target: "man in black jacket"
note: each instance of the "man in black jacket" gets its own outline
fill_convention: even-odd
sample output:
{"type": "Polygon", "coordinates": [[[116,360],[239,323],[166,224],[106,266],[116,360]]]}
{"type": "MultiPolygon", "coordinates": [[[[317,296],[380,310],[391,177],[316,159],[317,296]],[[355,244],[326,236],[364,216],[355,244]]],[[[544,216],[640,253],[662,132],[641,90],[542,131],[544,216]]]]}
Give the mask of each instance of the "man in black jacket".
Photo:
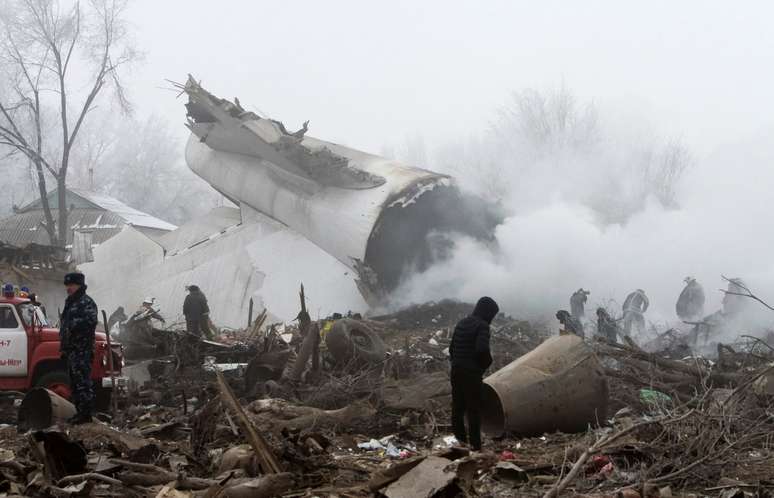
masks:
{"type": "Polygon", "coordinates": [[[183,313],[185,317],[187,331],[196,336],[209,339],[211,335],[209,325],[209,309],[206,297],[197,285],[190,285],[187,289],[189,292],[184,301],[183,308],[183,313]]]}
{"type": "Polygon", "coordinates": [[[71,385],[72,399],[77,411],[76,415],[69,420],[70,423],[79,424],[91,421],[94,401],[94,392],[91,375],[95,338],[95,331],[98,321],[98,312],[96,304],[86,293],[85,276],[81,273],[70,273],[65,275],[64,282],[68,294],[60,320],[60,351],[62,359],[66,361],[71,385]]]}
{"type": "Polygon", "coordinates": [[[452,407],[452,423],[454,434],[458,441],[465,443],[469,442],[474,450],[481,450],[480,409],[482,394],[483,374],[492,363],[489,343],[490,337],[490,324],[499,311],[497,303],[491,297],[482,297],[478,302],[472,314],[459,322],[455,328],[449,349],[451,365],[452,407]],[[465,416],[467,416],[468,427],[466,432],[465,416]]]}

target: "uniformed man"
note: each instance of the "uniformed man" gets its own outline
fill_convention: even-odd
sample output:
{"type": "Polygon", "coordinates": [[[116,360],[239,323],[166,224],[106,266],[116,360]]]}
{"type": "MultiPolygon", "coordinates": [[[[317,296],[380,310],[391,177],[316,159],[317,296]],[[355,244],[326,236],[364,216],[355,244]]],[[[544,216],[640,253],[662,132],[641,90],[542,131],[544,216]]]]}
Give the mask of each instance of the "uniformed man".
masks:
{"type": "Polygon", "coordinates": [[[73,424],[80,424],[92,421],[94,398],[94,393],[91,375],[95,337],[95,331],[98,321],[98,312],[96,304],[86,293],[85,276],[81,273],[70,273],[65,275],[64,282],[68,295],[66,299],[60,322],[60,350],[62,359],[66,361],[69,374],[72,394],[72,400],[78,412],[68,421],[73,424]]]}

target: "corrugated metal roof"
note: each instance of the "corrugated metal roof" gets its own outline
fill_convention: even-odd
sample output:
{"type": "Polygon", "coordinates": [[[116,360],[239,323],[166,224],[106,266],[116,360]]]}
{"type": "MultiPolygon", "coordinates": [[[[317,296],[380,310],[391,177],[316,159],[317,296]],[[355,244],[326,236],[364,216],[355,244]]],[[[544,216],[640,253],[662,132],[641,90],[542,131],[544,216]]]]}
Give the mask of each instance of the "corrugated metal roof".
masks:
{"type": "MultiPolygon", "coordinates": [[[[68,187],[66,205],[76,210],[80,209],[87,210],[93,209],[98,210],[102,209],[118,215],[128,224],[139,227],[170,231],[176,229],[176,226],[153,216],[133,208],[112,197],[83,189],[68,187]]],[[[42,216],[42,201],[38,199],[19,209],[21,213],[40,211],[42,216]]],[[[52,208],[58,205],[58,190],[54,189],[47,196],[49,203],[52,208]]]]}
{"type": "Polygon", "coordinates": [[[170,231],[176,229],[176,226],[146,213],[142,212],[127,205],[112,197],[102,194],[81,189],[72,188],[68,188],[69,191],[108,211],[117,214],[132,226],[151,228],[170,231]]]}
{"type": "MultiPolygon", "coordinates": [[[[16,214],[4,219],[0,220],[0,241],[17,246],[22,246],[32,243],[44,245],[50,245],[50,240],[46,231],[42,225],[45,218],[42,210],[33,210],[16,214]]],[[[98,244],[119,233],[126,222],[121,216],[108,211],[93,209],[81,209],[75,208],[70,213],[68,219],[71,230],[68,231],[67,245],[72,244],[73,230],[84,230],[93,231],[93,243],[98,244]]],[[[52,214],[56,221],[58,210],[52,210],[52,214]]]]}

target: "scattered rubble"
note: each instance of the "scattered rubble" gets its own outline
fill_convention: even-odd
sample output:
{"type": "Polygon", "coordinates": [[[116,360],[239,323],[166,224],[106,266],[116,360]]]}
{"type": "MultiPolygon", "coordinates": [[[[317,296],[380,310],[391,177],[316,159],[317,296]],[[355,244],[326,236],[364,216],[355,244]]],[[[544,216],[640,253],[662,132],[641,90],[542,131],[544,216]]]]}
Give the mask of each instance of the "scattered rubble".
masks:
{"type": "Polygon", "coordinates": [[[450,392],[447,351],[451,327],[472,305],[444,302],[415,307],[387,316],[299,322],[280,326],[264,323],[220,337],[185,362],[175,352],[145,362],[146,376],[130,384],[114,416],[100,415],[101,422],[66,427],[54,413],[61,402],[44,390],[26,396],[19,411],[19,426],[0,425],[0,492],[9,496],[264,497],[336,496],[341,497],[527,496],[652,497],[689,496],[745,497],[765,496],[774,485],[774,452],[771,448],[774,349],[761,339],[741,338],[739,343],[717,346],[719,356],[712,360],[684,353],[680,332],[658,352],[649,352],[626,337],[623,343],[550,334],[546,329],[500,315],[494,322],[492,339],[497,369],[486,381],[503,409],[503,417],[487,435],[483,452],[470,452],[449,435],[450,392]],[[349,347],[334,353],[327,342],[333,330],[345,330],[349,347]],[[30,412],[30,403],[42,403],[43,410],[30,412]]]}

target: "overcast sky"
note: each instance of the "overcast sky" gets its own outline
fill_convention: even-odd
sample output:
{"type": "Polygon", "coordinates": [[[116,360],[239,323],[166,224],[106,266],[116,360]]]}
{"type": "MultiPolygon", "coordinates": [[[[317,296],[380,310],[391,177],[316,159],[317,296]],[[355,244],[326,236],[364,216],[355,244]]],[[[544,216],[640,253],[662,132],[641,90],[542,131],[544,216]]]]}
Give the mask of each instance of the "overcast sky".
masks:
{"type": "Polygon", "coordinates": [[[312,135],[377,152],[386,143],[394,143],[409,135],[422,134],[430,146],[463,135],[478,133],[511,91],[527,88],[550,89],[564,84],[582,98],[593,99],[604,107],[638,115],[660,133],[681,136],[700,157],[718,145],[767,128],[772,120],[774,32],[771,27],[774,4],[766,2],[654,1],[491,1],[479,2],[421,1],[264,1],[136,0],[129,10],[139,48],[147,54],[144,61],[128,78],[139,114],[157,113],[175,124],[184,122],[183,101],[169,91],[165,79],[183,81],[190,72],[210,90],[226,98],[239,97],[244,106],[273,116],[294,129],[310,118],[312,135]]]}

